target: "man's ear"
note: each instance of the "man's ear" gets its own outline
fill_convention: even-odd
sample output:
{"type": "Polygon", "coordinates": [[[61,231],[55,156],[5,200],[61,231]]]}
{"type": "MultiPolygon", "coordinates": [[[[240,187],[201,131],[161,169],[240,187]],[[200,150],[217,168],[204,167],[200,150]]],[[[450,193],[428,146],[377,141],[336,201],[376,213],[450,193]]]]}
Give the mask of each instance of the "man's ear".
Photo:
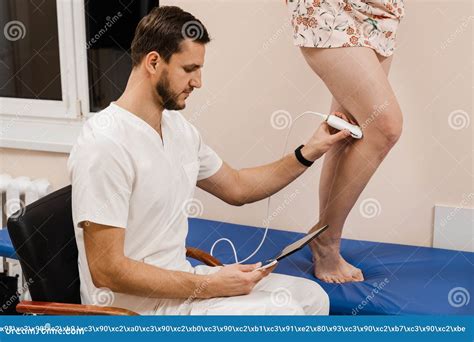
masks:
{"type": "Polygon", "coordinates": [[[160,64],[160,63],[164,63],[161,57],[156,51],[152,51],[147,54],[144,59],[145,68],[150,74],[154,74],[158,73],[157,67],[158,68],[160,64]]]}

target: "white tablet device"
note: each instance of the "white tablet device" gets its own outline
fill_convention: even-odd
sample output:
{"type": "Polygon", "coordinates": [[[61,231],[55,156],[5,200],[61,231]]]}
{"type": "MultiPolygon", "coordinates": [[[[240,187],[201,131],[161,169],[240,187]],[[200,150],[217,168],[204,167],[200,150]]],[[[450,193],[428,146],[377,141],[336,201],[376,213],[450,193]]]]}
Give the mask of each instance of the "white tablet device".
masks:
{"type": "Polygon", "coordinates": [[[327,229],[329,228],[329,225],[326,225],[313,232],[306,235],[300,239],[294,242],[287,246],[280,252],[272,258],[266,260],[266,261],[262,262],[262,266],[254,270],[262,270],[270,267],[276,264],[277,262],[301,249],[318,236],[327,229]]]}

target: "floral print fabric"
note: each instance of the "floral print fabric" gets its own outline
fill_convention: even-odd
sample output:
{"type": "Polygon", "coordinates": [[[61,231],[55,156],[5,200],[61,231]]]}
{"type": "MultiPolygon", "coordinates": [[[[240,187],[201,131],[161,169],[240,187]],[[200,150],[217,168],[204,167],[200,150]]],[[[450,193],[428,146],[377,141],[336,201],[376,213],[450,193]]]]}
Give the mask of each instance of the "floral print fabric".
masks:
{"type": "Polygon", "coordinates": [[[388,57],[394,53],[396,42],[396,33],[399,22],[404,15],[404,4],[402,0],[289,0],[287,2],[293,28],[293,37],[295,45],[304,47],[327,48],[360,46],[372,48],[381,55],[388,57]]]}

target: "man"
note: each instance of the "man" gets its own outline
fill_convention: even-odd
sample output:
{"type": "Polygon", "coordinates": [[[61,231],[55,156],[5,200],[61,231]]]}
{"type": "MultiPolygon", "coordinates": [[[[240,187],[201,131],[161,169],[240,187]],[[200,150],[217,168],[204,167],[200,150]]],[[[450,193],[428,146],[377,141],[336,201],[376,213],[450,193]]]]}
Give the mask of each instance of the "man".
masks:
{"type": "Polygon", "coordinates": [[[176,7],[154,8],[138,25],[131,49],[133,68],[123,95],[115,102],[86,122],[68,161],[68,169],[71,177],[73,216],[78,247],[82,302],[86,304],[105,304],[129,309],[142,314],[243,314],[329,314],[329,297],[318,284],[310,280],[269,273],[273,270],[255,270],[259,265],[234,265],[219,267],[198,266],[193,268],[186,259],[185,240],[188,227],[186,211],[182,207],[192,199],[196,185],[232,205],[240,205],[260,200],[282,189],[307,169],[306,164],[319,158],[336,142],[349,136],[347,131],[331,134],[326,124],[322,124],[314,135],[300,151],[299,160],[293,152],[272,164],[235,171],[204,143],[198,131],[177,110],[185,108],[185,101],[194,89],[201,87],[201,69],[204,63],[205,46],[210,39],[204,25],[192,15],[176,7]],[[188,38],[183,30],[189,22],[201,30],[196,37],[188,38]]]}

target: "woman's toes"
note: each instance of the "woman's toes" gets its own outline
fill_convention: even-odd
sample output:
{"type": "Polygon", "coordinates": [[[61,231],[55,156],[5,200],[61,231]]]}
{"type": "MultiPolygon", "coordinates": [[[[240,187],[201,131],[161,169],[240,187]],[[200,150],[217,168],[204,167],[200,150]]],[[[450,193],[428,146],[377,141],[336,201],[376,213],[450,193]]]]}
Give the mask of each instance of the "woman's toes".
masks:
{"type": "Polygon", "coordinates": [[[335,281],[334,277],[326,274],[323,275],[319,275],[315,274],[316,278],[317,278],[322,281],[328,283],[334,283],[335,281]]]}
{"type": "Polygon", "coordinates": [[[355,273],[354,271],[353,278],[357,281],[364,281],[364,277],[362,272],[359,268],[355,273]]]}
{"type": "Polygon", "coordinates": [[[347,277],[343,275],[342,275],[338,277],[338,283],[341,284],[346,283],[352,281],[352,279],[347,279],[347,277]]]}
{"type": "Polygon", "coordinates": [[[338,284],[341,284],[345,282],[344,275],[342,274],[336,274],[338,275],[334,275],[333,278],[334,282],[338,284]]]}
{"type": "Polygon", "coordinates": [[[348,282],[353,282],[354,280],[354,278],[350,275],[346,275],[343,279],[345,283],[348,282]]]}
{"type": "Polygon", "coordinates": [[[334,283],[334,280],[333,279],[329,277],[325,277],[325,280],[323,280],[327,283],[334,283]]]}

